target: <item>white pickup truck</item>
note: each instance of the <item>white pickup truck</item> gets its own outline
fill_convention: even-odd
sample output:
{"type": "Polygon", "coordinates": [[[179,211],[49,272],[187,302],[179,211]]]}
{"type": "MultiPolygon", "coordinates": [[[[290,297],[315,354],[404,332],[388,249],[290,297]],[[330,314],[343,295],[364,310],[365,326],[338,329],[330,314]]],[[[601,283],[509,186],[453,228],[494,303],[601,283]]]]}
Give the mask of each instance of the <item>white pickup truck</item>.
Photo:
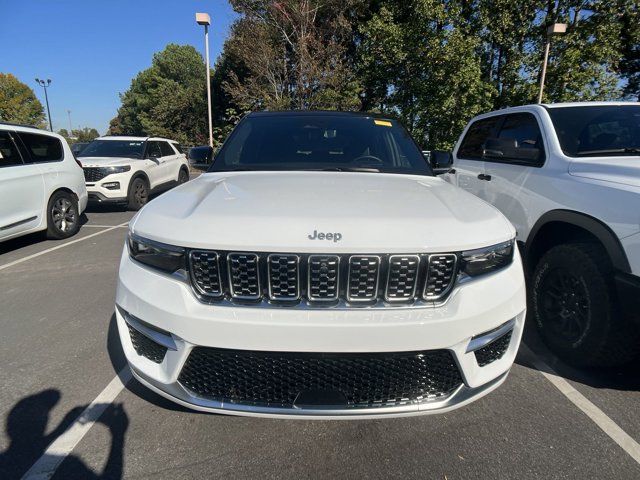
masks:
{"type": "Polygon", "coordinates": [[[394,120],[363,114],[339,112],[264,112],[249,114],[240,122],[216,156],[208,172],[147,204],[132,221],[121,261],[116,299],[116,315],[123,349],[135,377],[146,386],[176,402],[198,410],[249,415],[328,417],[371,417],[443,412],[466,404],[498,387],[505,379],[518,350],[526,309],[525,283],[513,227],[498,210],[437,177],[407,132],[394,120]]]}
{"type": "Polygon", "coordinates": [[[543,339],[560,356],[574,364],[604,366],[624,363],[635,356],[640,347],[640,103],[593,102],[524,106],[506,109],[475,117],[466,128],[451,155],[444,152],[432,152],[439,171],[445,179],[494,205],[510,220],[517,230],[517,241],[523,249],[525,268],[529,272],[532,313],[543,339]]]}

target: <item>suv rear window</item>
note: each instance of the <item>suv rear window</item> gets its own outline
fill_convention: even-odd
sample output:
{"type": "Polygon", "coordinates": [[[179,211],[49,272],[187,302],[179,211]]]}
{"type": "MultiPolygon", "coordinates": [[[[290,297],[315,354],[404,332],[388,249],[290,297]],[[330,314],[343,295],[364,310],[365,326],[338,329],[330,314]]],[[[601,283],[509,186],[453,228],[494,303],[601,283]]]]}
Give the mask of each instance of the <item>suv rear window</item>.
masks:
{"type": "Polygon", "coordinates": [[[595,156],[640,155],[640,106],[630,105],[612,105],[610,106],[584,106],[549,108],[548,112],[554,125],[562,150],[567,155],[572,157],[589,156],[595,156]]]}
{"type": "Polygon", "coordinates": [[[60,161],[63,159],[63,149],[60,140],[51,136],[22,132],[18,132],[19,136],[29,153],[31,158],[25,158],[26,163],[60,161]]]}
{"type": "Polygon", "coordinates": [[[162,141],[164,142],[159,142],[160,144],[161,152],[163,157],[166,156],[171,156],[176,154],[172,147],[166,142],[162,141]]]}
{"type": "Polygon", "coordinates": [[[469,128],[465,136],[457,153],[458,158],[482,160],[483,146],[487,138],[494,137],[498,127],[504,117],[501,115],[491,117],[474,122],[469,128]]]}
{"type": "Polygon", "coordinates": [[[9,133],[5,131],[0,131],[0,168],[21,165],[23,165],[22,159],[16,145],[14,143],[9,133]]]}

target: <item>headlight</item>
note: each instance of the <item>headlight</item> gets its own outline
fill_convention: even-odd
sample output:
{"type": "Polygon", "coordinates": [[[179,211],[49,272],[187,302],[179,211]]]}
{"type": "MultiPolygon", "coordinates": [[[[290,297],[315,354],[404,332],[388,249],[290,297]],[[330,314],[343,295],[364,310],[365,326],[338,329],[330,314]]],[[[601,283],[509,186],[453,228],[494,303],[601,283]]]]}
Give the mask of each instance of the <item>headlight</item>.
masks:
{"type": "Polygon", "coordinates": [[[106,167],[106,170],[105,168],[107,174],[114,174],[126,172],[131,170],[131,166],[114,166],[112,167],[106,167]]]}
{"type": "Polygon", "coordinates": [[[129,232],[128,239],[128,248],[131,257],[141,263],[158,270],[169,273],[173,273],[181,269],[185,268],[185,249],[160,243],[140,237],[129,232]]]}
{"type": "Polygon", "coordinates": [[[505,267],[511,264],[513,260],[514,250],[514,239],[510,241],[480,249],[462,252],[461,259],[461,271],[468,276],[472,277],[496,271],[505,267]]]}

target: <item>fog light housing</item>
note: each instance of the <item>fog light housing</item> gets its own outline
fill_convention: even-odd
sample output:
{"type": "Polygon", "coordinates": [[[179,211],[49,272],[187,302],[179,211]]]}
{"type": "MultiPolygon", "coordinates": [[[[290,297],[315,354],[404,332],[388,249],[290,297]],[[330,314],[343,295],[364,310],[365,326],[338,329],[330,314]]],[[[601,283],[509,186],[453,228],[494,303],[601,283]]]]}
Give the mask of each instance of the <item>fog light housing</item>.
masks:
{"type": "Polygon", "coordinates": [[[102,186],[103,187],[110,190],[116,190],[120,189],[120,183],[118,182],[106,182],[108,183],[103,183],[102,186]]]}

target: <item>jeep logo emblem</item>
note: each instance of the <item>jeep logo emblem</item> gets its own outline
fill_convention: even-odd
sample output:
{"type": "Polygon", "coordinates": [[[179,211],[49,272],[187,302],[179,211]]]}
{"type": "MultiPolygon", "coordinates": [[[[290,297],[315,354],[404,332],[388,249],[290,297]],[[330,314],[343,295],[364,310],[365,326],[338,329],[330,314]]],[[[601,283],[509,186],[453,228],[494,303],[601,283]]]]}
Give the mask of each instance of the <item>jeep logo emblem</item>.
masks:
{"type": "Polygon", "coordinates": [[[333,243],[340,241],[342,238],[342,234],[338,232],[330,233],[332,232],[319,232],[316,230],[314,230],[313,234],[307,236],[311,240],[327,240],[335,242],[333,243]]]}

